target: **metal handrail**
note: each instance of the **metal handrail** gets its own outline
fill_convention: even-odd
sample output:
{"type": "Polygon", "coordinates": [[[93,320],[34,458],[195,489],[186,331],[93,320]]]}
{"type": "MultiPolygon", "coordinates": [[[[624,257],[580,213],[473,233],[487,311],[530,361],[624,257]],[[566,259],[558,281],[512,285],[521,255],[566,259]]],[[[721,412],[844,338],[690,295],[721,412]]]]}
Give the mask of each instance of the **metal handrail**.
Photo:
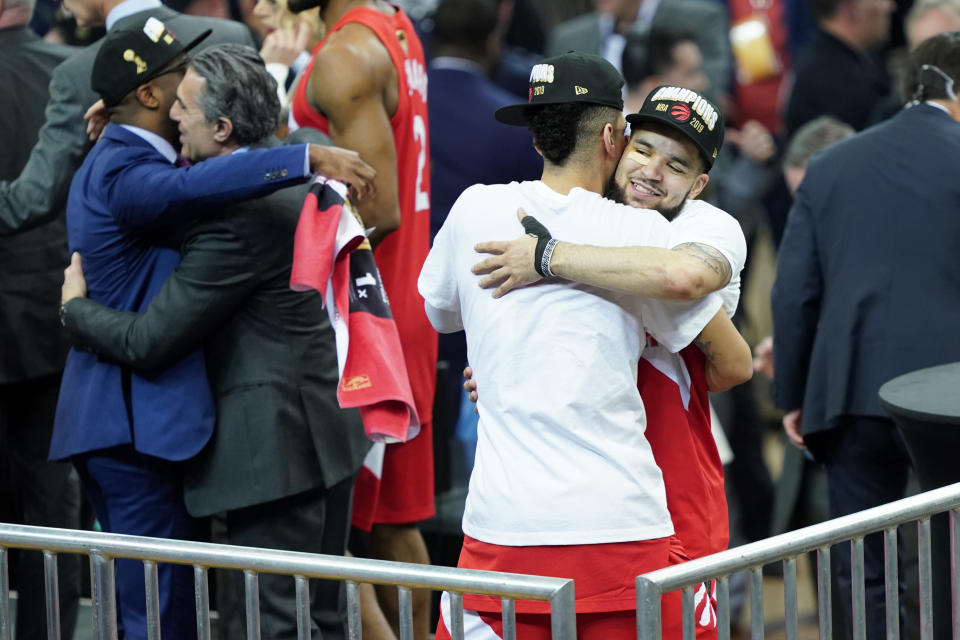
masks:
{"type": "MultiPolygon", "coordinates": [[[[359,620],[359,609],[356,600],[355,583],[387,584],[400,587],[401,599],[409,588],[441,589],[450,592],[455,618],[462,610],[461,593],[498,596],[508,601],[517,598],[550,602],[554,640],[574,640],[575,633],[574,584],[570,579],[504,573],[267,549],[76,530],[48,528],[0,523],[0,640],[7,640],[10,636],[4,628],[4,621],[9,626],[9,594],[6,588],[7,564],[6,546],[54,552],[83,553],[91,556],[96,579],[93,588],[103,601],[99,613],[108,617],[112,614],[112,559],[126,558],[144,561],[146,576],[155,573],[155,562],[194,565],[198,599],[206,589],[206,569],[211,567],[294,576],[303,584],[308,578],[343,580],[348,582],[348,611],[354,609],[349,618],[359,620]]],[[[462,627],[462,620],[453,620],[451,626],[462,627]]]]}
{"type": "MultiPolygon", "coordinates": [[[[859,587],[862,595],[863,536],[882,531],[887,535],[887,593],[890,598],[891,569],[893,573],[892,585],[896,586],[896,527],[902,524],[918,521],[921,568],[930,563],[930,516],[949,511],[951,515],[951,551],[955,557],[960,546],[960,528],[954,521],[960,514],[960,482],[876,507],[641,575],[636,578],[638,638],[657,639],[661,638],[660,615],[660,596],[664,593],[683,588],[684,637],[687,638],[687,623],[693,619],[693,587],[710,580],[724,578],[735,572],[750,570],[754,595],[759,591],[762,565],[778,561],[785,561],[785,589],[796,592],[795,557],[817,550],[819,562],[818,588],[820,595],[821,637],[829,637],[829,546],[839,543],[852,541],[855,574],[860,567],[859,587]],[[827,620],[826,630],[823,624],[825,616],[827,620]]],[[[721,638],[728,637],[729,613],[724,579],[718,591],[718,614],[721,638]]],[[[920,577],[921,601],[929,601],[932,590],[929,567],[920,577]]],[[[957,597],[958,575],[956,571],[952,575],[954,590],[954,620],[958,619],[960,608],[957,597]]],[[[931,624],[929,609],[921,613],[921,632],[931,624]]]]}

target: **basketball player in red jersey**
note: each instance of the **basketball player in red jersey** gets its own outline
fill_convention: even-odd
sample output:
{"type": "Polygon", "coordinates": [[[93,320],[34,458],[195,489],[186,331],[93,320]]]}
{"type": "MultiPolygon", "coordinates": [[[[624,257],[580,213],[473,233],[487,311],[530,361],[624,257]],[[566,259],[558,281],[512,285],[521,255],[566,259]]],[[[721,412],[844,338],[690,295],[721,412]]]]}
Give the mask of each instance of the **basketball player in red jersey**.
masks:
{"type": "MultiPolygon", "coordinates": [[[[382,559],[429,563],[426,547],[416,524],[434,514],[434,493],[431,416],[436,373],[437,336],[426,317],[416,281],[429,249],[430,173],[425,64],[422,46],[408,17],[397,7],[382,0],[290,0],[289,7],[295,11],[318,5],[327,31],[295,92],[291,110],[297,125],[314,127],[330,135],[336,145],[357,151],[376,171],[376,196],[357,203],[366,228],[374,228],[369,236],[397,326],[422,429],[419,435],[408,443],[386,445],[379,482],[357,484],[354,501],[354,526],[371,532],[366,538],[368,553],[382,559]]],[[[429,624],[429,592],[414,591],[414,622],[417,640],[427,637],[429,624]]],[[[396,592],[379,597],[385,614],[396,625],[396,592]]],[[[381,470],[374,460],[362,473],[361,480],[381,470]]]]}

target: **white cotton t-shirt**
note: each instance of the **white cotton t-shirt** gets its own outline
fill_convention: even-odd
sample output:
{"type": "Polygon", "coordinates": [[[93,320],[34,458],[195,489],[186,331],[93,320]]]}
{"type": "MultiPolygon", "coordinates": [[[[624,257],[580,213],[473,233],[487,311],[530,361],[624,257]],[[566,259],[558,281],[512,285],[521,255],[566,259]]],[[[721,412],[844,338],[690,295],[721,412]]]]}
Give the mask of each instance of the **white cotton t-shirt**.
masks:
{"type": "Polygon", "coordinates": [[[700,238],[677,238],[671,226],[659,213],[622,206],[578,188],[563,196],[539,181],[468,188],[458,199],[437,236],[420,275],[419,288],[428,305],[447,313],[447,330],[466,329],[468,356],[480,393],[478,446],[463,519],[463,532],[480,541],[502,545],[562,545],[630,541],[664,537],[673,533],[661,476],[644,435],[645,413],[635,382],[645,329],[676,350],[689,343],[721,306],[716,296],[678,306],[674,315],[648,313],[649,301],[555,278],[513,291],[498,300],[480,286],[469,268],[482,257],[472,249],[479,241],[515,239],[523,230],[515,215],[519,206],[535,217],[559,240],[601,246],[640,245],[666,247],[700,238]]]}

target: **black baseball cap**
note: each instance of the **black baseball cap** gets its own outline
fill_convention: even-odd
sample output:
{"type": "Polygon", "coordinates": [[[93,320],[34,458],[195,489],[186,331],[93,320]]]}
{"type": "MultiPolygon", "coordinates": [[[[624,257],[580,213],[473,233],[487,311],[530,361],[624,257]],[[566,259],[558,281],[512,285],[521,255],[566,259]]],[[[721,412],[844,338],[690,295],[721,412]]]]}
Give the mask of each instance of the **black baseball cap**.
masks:
{"type": "Polygon", "coordinates": [[[528,102],[524,104],[511,105],[500,108],[495,113],[496,120],[509,125],[524,126],[528,124],[527,112],[531,106],[570,103],[587,103],[607,106],[620,110],[624,109],[622,96],[623,78],[614,66],[599,55],[571,51],[567,53],[544,59],[533,67],[530,74],[528,102]]]}
{"type": "Polygon", "coordinates": [[[706,170],[710,170],[723,143],[725,125],[723,114],[715,104],[698,92],[685,88],[664,85],[656,88],[650,93],[637,113],[627,115],[626,119],[634,128],[645,122],[657,122],[671,127],[685,134],[698,148],[705,162],[706,170]]]}
{"type": "Polygon", "coordinates": [[[155,17],[149,17],[136,22],[133,26],[112,29],[106,35],[96,56],[92,72],[92,88],[100,95],[107,107],[115,106],[129,93],[158,75],[179,56],[191,50],[212,32],[208,29],[185,46],[163,21],[155,17]]]}

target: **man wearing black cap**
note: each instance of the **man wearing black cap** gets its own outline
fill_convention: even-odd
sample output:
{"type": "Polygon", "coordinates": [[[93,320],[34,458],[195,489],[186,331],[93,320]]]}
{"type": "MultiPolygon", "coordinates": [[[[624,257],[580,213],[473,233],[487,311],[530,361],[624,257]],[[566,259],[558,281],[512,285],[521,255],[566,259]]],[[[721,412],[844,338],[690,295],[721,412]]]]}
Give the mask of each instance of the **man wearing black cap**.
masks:
{"type": "MultiPolygon", "coordinates": [[[[184,45],[162,21],[150,16],[129,28],[111,30],[98,51],[91,81],[114,118],[75,176],[68,199],[67,222],[70,249],[83,254],[91,299],[124,311],[142,311],[178,263],[177,226],[213,206],[262,195],[307,179],[310,165],[335,168],[336,176],[363,186],[373,174],[351,151],[304,145],[256,151],[211,160],[185,170],[175,168],[177,127],[168,117],[187,59],[186,54],[205,34],[184,45]]],[[[193,537],[193,522],[184,507],[177,462],[194,456],[208,440],[213,427],[213,408],[201,350],[193,351],[162,372],[146,377],[98,359],[93,353],[70,350],[62,382],[50,452],[51,460],[70,459],[75,463],[103,528],[111,532],[177,538],[193,537]]],[[[159,567],[160,618],[164,636],[190,639],[196,632],[192,618],[193,590],[190,567],[159,567]]],[[[127,638],[147,637],[143,573],[139,562],[117,560],[118,613],[127,638]]]]}
{"type": "MultiPolygon", "coordinates": [[[[619,205],[600,197],[624,150],[621,79],[613,67],[594,55],[571,53],[542,61],[531,70],[530,103],[503,108],[496,115],[504,123],[529,125],[545,163],[542,181],[471,187],[460,197],[438,235],[418,283],[432,321],[441,332],[465,328],[471,362],[482,391],[477,455],[463,522],[466,537],[459,566],[571,577],[576,581],[579,638],[629,637],[635,634],[633,579],[638,574],[685,558],[673,533],[660,474],[643,434],[644,412],[636,386],[636,365],[643,348],[643,329],[673,351],[688,345],[722,305],[716,295],[694,302],[654,303],[636,296],[575,285],[550,276],[550,258],[557,241],[544,237],[536,251],[548,280],[498,301],[481,290],[470,268],[474,243],[489,236],[511,238],[519,229],[514,212],[518,204],[559,236],[602,247],[624,244],[665,247],[688,243],[676,251],[661,250],[665,261],[690,276],[708,268],[694,257],[704,239],[686,231],[681,239],[659,213],[619,205]]],[[[520,637],[550,637],[546,609],[535,603],[517,603],[520,637]]],[[[469,630],[496,629],[499,603],[465,595],[469,630]]],[[[679,599],[666,598],[664,619],[670,633],[679,628],[679,599]]],[[[450,619],[446,597],[441,605],[445,621],[450,619]]]]}

